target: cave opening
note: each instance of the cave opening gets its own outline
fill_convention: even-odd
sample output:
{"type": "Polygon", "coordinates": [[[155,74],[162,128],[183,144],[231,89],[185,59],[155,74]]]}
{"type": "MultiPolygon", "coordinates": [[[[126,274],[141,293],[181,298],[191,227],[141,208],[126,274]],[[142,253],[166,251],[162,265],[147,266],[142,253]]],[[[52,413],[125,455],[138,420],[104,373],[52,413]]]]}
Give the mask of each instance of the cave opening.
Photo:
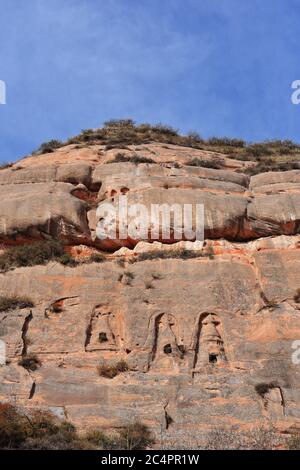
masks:
{"type": "Polygon", "coordinates": [[[108,341],[107,334],[104,332],[100,332],[99,335],[99,342],[102,343],[106,342],[108,341]]]}
{"type": "Polygon", "coordinates": [[[172,349],[171,344],[166,344],[163,349],[164,353],[166,354],[170,354],[172,353],[172,349]]]}
{"type": "Polygon", "coordinates": [[[209,363],[212,364],[216,364],[217,362],[217,355],[213,353],[210,353],[209,356],[209,363]]]}

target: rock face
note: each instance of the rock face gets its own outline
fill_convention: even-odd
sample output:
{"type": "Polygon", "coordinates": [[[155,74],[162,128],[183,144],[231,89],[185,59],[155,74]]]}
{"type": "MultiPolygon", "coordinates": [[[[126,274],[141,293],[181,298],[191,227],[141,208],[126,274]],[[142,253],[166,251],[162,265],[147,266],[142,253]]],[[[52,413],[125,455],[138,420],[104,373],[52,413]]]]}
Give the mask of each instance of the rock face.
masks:
{"type": "Polygon", "coordinates": [[[1,296],[30,295],[36,307],[0,312],[0,339],[6,343],[7,363],[1,367],[0,399],[29,407],[47,408],[83,427],[113,427],[137,420],[145,422],[161,440],[183,442],[193,447],[197,442],[187,441],[191,433],[199,438],[213,427],[248,428],[265,424],[284,430],[300,424],[300,367],[292,359],[294,341],[300,340],[300,307],[297,291],[300,286],[300,170],[261,174],[250,178],[241,173],[243,163],[223,158],[224,170],[188,166],[189,156],[207,159],[204,151],[150,144],[145,151],[137,146],[128,151],[154,155],[156,164],[112,163],[118,150],[106,151],[99,146],[79,150],[69,146],[48,155],[25,158],[9,169],[0,171],[0,229],[3,248],[50,237],[61,238],[71,250],[100,249],[107,251],[105,262],[68,267],[52,262],[47,265],[17,268],[0,275],[1,296]],[[205,241],[168,244],[135,240],[115,240],[106,244],[96,239],[96,207],[109,201],[115,204],[121,194],[126,194],[130,203],[143,202],[147,207],[154,203],[203,203],[205,210],[205,241]],[[128,370],[111,379],[99,375],[96,367],[104,362],[113,365],[121,360],[127,361],[128,370]],[[42,364],[36,371],[27,371],[17,363],[23,355],[37,355],[42,364]],[[181,247],[204,256],[166,259],[161,253],[174,252],[181,247]]]}

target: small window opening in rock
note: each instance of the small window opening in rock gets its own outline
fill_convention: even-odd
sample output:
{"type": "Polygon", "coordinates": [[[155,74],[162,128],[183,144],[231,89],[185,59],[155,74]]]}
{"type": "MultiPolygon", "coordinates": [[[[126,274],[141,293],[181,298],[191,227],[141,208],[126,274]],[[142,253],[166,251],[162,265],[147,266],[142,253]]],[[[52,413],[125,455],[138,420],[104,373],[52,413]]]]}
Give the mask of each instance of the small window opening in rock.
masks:
{"type": "Polygon", "coordinates": [[[163,348],[165,354],[171,354],[172,352],[172,348],[170,344],[168,344],[164,346],[164,350],[163,348]]]}
{"type": "Polygon", "coordinates": [[[99,342],[102,343],[106,342],[108,341],[107,334],[104,332],[100,332],[99,335],[99,342]]]}
{"type": "Polygon", "coordinates": [[[216,362],[217,364],[217,355],[215,354],[209,354],[209,363],[215,364],[216,362]]]}

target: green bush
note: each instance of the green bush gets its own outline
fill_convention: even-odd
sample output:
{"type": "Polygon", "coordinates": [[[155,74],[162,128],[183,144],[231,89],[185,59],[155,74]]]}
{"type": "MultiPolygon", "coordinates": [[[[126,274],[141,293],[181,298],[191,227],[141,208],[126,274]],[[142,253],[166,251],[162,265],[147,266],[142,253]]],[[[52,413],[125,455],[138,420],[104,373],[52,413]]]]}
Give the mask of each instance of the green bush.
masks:
{"type": "Polygon", "coordinates": [[[29,308],[30,308],[34,307],[34,303],[29,297],[23,296],[10,296],[12,297],[4,296],[0,296],[0,312],[18,309],[29,308]]]}

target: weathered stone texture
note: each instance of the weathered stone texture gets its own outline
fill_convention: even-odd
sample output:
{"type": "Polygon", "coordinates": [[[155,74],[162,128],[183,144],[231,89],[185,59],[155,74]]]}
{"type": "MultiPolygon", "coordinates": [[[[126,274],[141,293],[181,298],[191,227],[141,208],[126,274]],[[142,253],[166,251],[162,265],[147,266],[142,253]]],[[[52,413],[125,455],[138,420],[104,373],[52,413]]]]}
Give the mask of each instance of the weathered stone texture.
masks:
{"type": "MultiPolygon", "coordinates": [[[[31,407],[45,407],[83,427],[114,427],[138,419],[149,425],[159,438],[162,434],[177,437],[192,432],[204,432],[215,426],[249,427],[269,423],[283,429],[300,424],[300,366],[292,362],[292,342],[300,339],[300,307],[296,294],[300,286],[299,185],[300,171],[261,174],[252,178],[225,168],[240,169],[243,162],[233,163],[227,159],[222,170],[187,166],[189,155],[195,157],[193,150],[149,144],[148,156],[152,155],[157,164],[109,163],[114,157],[113,152],[98,148],[76,150],[68,146],[50,155],[25,159],[17,164],[20,168],[0,171],[1,241],[11,243],[51,236],[61,238],[72,247],[80,244],[101,247],[95,238],[96,204],[110,201],[116,203],[120,195],[127,194],[129,202],[142,202],[149,207],[153,203],[203,203],[205,208],[205,243],[180,242],[175,245],[134,241],[131,247],[119,240],[105,248],[119,251],[109,255],[106,262],[85,264],[72,268],[52,262],[45,266],[18,268],[0,275],[0,295],[31,295],[36,307],[0,313],[0,338],[7,344],[7,364],[1,367],[0,399],[31,407]],[[158,252],[183,248],[205,254],[212,248],[215,256],[190,259],[161,259],[158,252]],[[121,359],[126,360],[129,370],[110,380],[100,376],[96,368],[104,361],[113,365],[121,359]],[[34,372],[28,372],[17,363],[24,353],[37,355],[43,364],[34,372]],[[136,256],[150,251],[159,255],[153,260],[137,261],[136,256]],[[254,387],[261,382],[271,387],[262,397],[254,387]],[[180,167],[175,169],[176,154],[180,167]]],[[[200,158],[210,158],[202,152],[200,158]]]]}

